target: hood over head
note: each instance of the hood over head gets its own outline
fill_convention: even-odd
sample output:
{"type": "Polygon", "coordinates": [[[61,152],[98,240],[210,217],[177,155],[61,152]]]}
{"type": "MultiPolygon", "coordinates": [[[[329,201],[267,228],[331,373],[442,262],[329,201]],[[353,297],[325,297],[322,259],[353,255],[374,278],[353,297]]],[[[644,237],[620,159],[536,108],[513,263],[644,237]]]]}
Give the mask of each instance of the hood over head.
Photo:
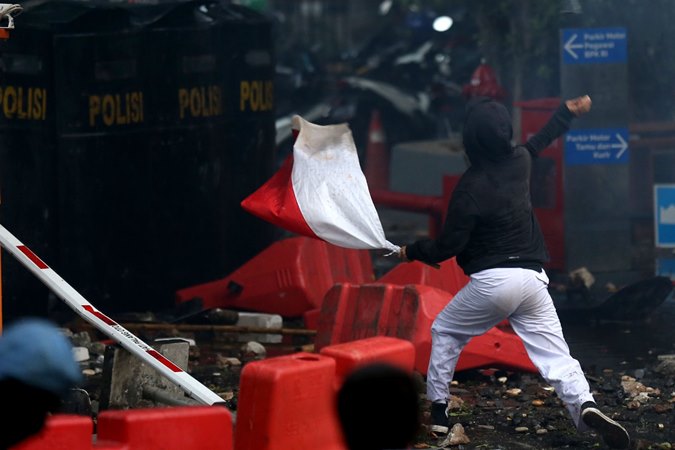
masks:
{"type": "Polygon", "coordinates": [[[472,164],[479,164],[483,162],[497,162],[508,158],[513,152],[511,141],[513,133],[511,116],[504,105],[487,97],[474,97],[467,103],[465,120],[463,132],[463,143],[467,154],[472,164]]]}
{"type": "Polygon", "coordinates": [[[0,337],[0,379],[12,378],[25,384],[51,392],[58,396],[64,395],[71,388],[76,386],[82,379],[80,368],[73,356],[70,340],[53,324],[45,319],[35,318],[24,318],[9,325],[0,337]]]}

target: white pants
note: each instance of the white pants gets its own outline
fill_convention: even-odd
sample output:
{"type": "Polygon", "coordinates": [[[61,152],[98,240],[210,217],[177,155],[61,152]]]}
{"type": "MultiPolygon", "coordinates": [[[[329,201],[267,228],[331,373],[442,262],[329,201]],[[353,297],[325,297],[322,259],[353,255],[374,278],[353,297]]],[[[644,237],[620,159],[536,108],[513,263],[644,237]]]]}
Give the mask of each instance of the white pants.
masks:
{"type": "Polygon", "coordinates": [[[513,329],[522,340],[530,358],[543,377],[555,390],[558,396],[567,408],[576,426],[580,429],[586,429],[580,419],[580,407],[584,402],[593,400],[588,383],[578,361],[571,357],[558,316],[547,288],[549,280],[545,272],[538,273],[532,270],[517,268],[494,268],[471,274],[470,281],[446,306],[432,324],[432,348],[427,377],[427,398],[433,402],[446,402],[449,395],[449,388],[460,353],[472,337],[483,334],[507,317],[513,329]]]}

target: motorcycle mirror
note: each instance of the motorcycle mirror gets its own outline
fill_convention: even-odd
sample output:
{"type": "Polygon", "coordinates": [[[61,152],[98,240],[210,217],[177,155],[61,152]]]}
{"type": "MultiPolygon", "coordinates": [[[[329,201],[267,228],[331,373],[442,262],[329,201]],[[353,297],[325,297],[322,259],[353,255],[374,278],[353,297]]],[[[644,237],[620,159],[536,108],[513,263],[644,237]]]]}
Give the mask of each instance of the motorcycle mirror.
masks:
{"type": "Polygon", "coordinates": [[[379,13],[382,15],[387,15],[391,9],[393,2],[392,0],[385,0],[380,3],[379,8],[379,13]]]}
{"type": "Polygon", "coordinates": [[[579,0],[563,0],[562,5],[560,11],[561,14],[573,14],[577,15],[582,13],[582,9],[579,0]]]}
{"type": "Polygon", "coordinates": [[[4,25],[0,25],[0,29],[14,29],[14,16],[18,15],[23,9],[21,5],[17,4],[10,4],[0,3],[0,22],[2,22],[6,19],[8,24],[4,25]]]}
{"type": "Polygon", "coordinates": [[[448,30],[452,27],[453,23],[453,19],[448,16],[439,16],[434,20],[433,25],[433,29],[438,32],[444,32],[448,30]]]}

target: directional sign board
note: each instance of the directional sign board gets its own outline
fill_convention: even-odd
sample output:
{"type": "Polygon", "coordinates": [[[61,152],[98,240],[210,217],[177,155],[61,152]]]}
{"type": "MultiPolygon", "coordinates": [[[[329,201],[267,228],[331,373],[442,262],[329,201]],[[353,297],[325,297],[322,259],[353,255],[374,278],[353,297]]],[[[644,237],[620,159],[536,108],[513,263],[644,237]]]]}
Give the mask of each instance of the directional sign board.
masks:
{"type": "Polygon", "coordinates": [[[564,28],[559,30],[561,98],[566,99],[589,94],[594,104],[590,112],[572,123],[571,128],[562,139],[564,144],[564,164],[563,177],[565,212],[565,263],[568,268],[584,266],[595,272],[626,272],[633,269],[631,259],[626,257],[633,249],[633,228],[627,199],[632,194],[629,179],[630,167],[629,163],[630,155],[628,126],[630,118],[628,72],[628,28],[612,25],[612,27],[584,28],[564,28]]]}
{"type": "Polygon", "coordinates": [[[587,29],[562,29],[562,60],[564,64],[624,63],[627,59],[627,33],[625,28],[591,28],[587,29]]]}
{"type": "Polygon", "coordinates": [[[675,284],[675,259],[671,258],[656,258],[656,276],[662,276],[669,277],[675,284]]]}
{"type": "Polygon", "coordinates": [[[658,247],[675,247],[675,184],[656,184],[654,187],[655,211],[655,245],[658,247]]]}
{"type": "Polygon", "coordinates": [[[610,164],[622,164],[627,163],[629,159],[628,144],[628,130],[625,128],[604,128],[602,129],[577,129],[568,131],[565,137],[565,160],[567,165],[610,164]]]}

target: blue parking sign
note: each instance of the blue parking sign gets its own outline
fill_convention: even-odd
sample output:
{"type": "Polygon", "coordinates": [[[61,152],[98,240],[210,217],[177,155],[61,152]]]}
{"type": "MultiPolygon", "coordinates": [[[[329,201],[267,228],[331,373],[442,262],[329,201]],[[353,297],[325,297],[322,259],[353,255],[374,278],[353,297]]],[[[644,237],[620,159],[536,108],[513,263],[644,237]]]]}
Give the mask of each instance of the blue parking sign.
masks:
{"type": "Polygon", "coordinates": [[[675,283],[675,258],[656,258],[656,276],[662,276],[670,278],[675,283]]]}
{"type": "Polygon", "coordinates": [[[587,64],[610,63],[625,63],[627,60],[627,32],[625,28],[589,28],[585,29],[562,29],[561,44],[562,60],[563,64],[587,64]]]}
{"type": "Polygon", "coordinates": [[[655,245],[658,247],[675,247],[675,184],[654,184],[655,213],[655,245]]]}
{"type": "Polygon", "coordinates": [[[567,165],[610,164],[626,164],[629,160],[629,134],[627,128],[604,128],[602,129],[577,129],[568,131],[565,136],[565,161],[567,165]]]}

